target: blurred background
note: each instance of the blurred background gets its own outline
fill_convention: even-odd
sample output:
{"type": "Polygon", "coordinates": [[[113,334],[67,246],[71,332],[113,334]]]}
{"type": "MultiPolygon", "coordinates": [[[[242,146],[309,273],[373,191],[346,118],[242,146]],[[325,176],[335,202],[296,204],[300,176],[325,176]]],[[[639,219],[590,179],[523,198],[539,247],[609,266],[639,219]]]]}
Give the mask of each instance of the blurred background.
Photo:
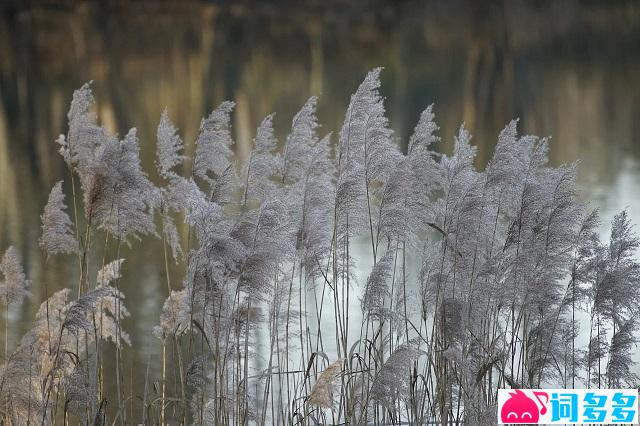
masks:
{"type": "MultiPolygon", "coordinates": [[[[640,225],[640,3],[636,1],[557,0],[537,1],[510,0],[485,2],[459,0],[425,1],[227,1],[209,2],[187,1],[97,2],[8,0],[0,5],[0,253],[12,244],[20,251],[33,284],[31,300],[10,311],[9,346],[14,347],[46,294],[75,283],[76,266],[71,258],[45,259],[35,243],[41,230],[39,217],[51,187],[68,173],[53,140],[66,130],[66,114],[73,90],[92,80],[100,123],[123,136],[130,127],[138,127],[144,166],[154,180],[155,129],[166,106],[191,153],[201,118],[224,99],[237,101],[233,125],[239,160],[247,154],[256,127],[266,114],[276,111],[275,127],[282,141],[294,114],[310,95],[318,95],[321,131],[339,131],[350,96],[370,68],[384,66],[382,92],[398,143],[403,149],[422,110],[433,102],[443,141],[438,150],[450,152],[454,133],[464,121],[479,149],[477,164],[482,167],[490,156],[498,133],[512,118],[520,117],[520,132],[552,137],[551,160],[554,164],[582,159],[579,177],[582,198],[601,210],[604,235],[608,233],[608,222],[616,211],[627,207],[634,222],[640,225]]],[[[143,384],[146,361],[156,366],[161,343],[151,335],[167,293],[159,242],[146,240],[121,253],[126,259],[122,283],[131,315],[125,326],[132,336],[133,348],[125,352],[128,376],[137,390],[143,384]]],[[[181,270],[172,270],[174,287],[180,286],[181,270]]]]}

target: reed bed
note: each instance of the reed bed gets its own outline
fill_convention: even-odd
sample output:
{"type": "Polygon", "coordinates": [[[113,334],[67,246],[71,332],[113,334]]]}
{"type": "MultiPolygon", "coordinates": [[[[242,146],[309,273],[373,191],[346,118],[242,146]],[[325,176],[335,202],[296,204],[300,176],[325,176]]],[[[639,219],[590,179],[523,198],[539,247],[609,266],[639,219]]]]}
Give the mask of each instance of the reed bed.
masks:
{"type": "MultiPolygon", "coordinates": [[[[68,168],[68,179],[55,185],[44,208],[40,245],[52,263],[77,257],[77,279],[42,303],[30,329],[13,348],[5,340],[4,361],[0,374],[0,415],[4,424],[184,424],[207,425],[264,424],[438,424],[495,425],[498,388],[581,387],[638,387],[632,354],[639,335],[640,266],[634,254],[640,243],[624,210],[613,219],[609,241],[600,241],[598,214],[577,200],[576,164],[549,166],[547,139],[517,134],[517,120],[510,122],[499,135],[492,159],[482,171],[475,166],[476,150],[462,125],[450,155],[437,152],[438,138],[432,105],[424,109],[403,153],[385,115],[384,100],[379,93],[381,69],[373,69],[351,97],[342,128],[336,134],[321,132],[316,116],[317,98],[311,97],[293,118],[290,133],[281,145],[274,135],[272,114],[258,126],[250,155],[241,165],[235,160],[230,122],[235,103],[223,101],[201,124],[193,159],[183,156],[183,143],[166,110],[157,128],[157,186],[141,167],[136,128],[119,138],[98,124],[90,84],[75,91],[68,115],[68,133],[56,139],[68,168]],[[122,358],[131,341],[121,322],[128,314],[120,278],[130,266],[119,256],[122,245],[143,245],[146,235],[162,240],[168,295],[153,333],[162,345],[161,377],[150,377],[148,366],[143,395],[132,395],[126,386],[122,358]],[[172,282],[170,271],[178,265],[186,271],[181,283],[172,282]],[[105,375],[116,376],[116,394],[107,394],[105,375]],[[104,253],[100,265],[91,265],[97,252],[104,253]],[[362,274],[362,265],[372,265],[370,272],[362,274]],[[109,244],[116,250],[98,251],[109,244]]],[[[5,307],[22,302],[31,284],[23,272],[18,252],[9,247],[1,261],[0,303],[5,307]]]]}

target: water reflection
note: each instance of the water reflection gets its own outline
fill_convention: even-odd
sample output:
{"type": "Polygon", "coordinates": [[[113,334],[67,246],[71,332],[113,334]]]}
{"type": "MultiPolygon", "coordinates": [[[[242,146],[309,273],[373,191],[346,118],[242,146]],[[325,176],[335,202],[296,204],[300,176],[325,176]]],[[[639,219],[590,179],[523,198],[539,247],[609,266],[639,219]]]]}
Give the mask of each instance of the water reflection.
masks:
{"type": "MultiPolygon", "coordinates": [[[[90,3],[54,7],[6,8],[0,18],[0,250],[13,243],[21,251],[34,284],[32,301],[10,313],[14,327],[10,331],[10,345],[15,345],[45,295],[72,282],[77,268],[73,260],[46,260],[34,244],[39,234],[39,216],[50,187],[67,173],[52,141],[66,130],[66,111],[73,89],[92,79],[100,121],[109,129],[123,134],[132,126],[138,127],[144,165],[154,179],[153,162],[156,126],[162,109],[167,106],[191,153],[201,117],[225,98],[237,101],[234,128],[239,160],[245,157],[255,128],[264,115],[276,110],[276,129],[282,140],[292,116],[309,95],[320,95],[319,116],[324,131],[338,130],[351,93],[370,68],[384,65],[383,84],[389,115],[400,144],[404,144],[423,108],[434,101],[444,150],[450,150],[453,135],[464,120],[479,147],[478,164],[486,162],[499,130],[513,117],[520,117],[522,132],[553,136],[552,163],[583,159],[579,179],[585,198],[601,208],[607,221],[618,208],[628,207],[635,222],[640,224],[640,146],[638,142],[640,117],[640,10],[634,2],[545,2],[503,1],[484,9],[473,1],[450,1],[388,3],[373,1],[375,13],[359,2],[313,3],[308,7],[279,6],[273,3],[226,5],[194,3],[102,6],[90,3]]],[[[123,248],[127,263],[123,285],[132,314],[127,323],[135,348],[127,353],[128,369],[137,389],[149,356],[159,357],[159,343],[148,333],[157,320],[167,290],[158,260],[163,256],[157,243],[145,240],[145,251],[123,248]]],[[[182,271],[172,268],[172,285],[180,283],[182,271]]]]}

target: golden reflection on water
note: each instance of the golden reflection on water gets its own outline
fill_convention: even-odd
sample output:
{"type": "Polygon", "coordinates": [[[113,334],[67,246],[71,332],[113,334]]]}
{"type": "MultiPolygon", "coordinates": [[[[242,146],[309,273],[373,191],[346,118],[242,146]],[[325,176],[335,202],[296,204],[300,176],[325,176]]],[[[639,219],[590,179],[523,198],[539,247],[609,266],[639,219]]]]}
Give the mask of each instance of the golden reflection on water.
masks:
{"type": "MultiPolygon", "coordinates": [[[[256,126],[266,114],[276,111],[276,129],[282,140],[293,115],[309,95],[320,95],[319,116],[323,131],[338,131],[350,96],[370,68],[384,65],[383,84],[390,119],[400,145],[404,145],[422,109],[434,102],[444,151],[450,150],[452,138],[461,122],[465,122],[479,148],[478,165],[486,163],[499,130],[511,119],[519,116],[521,132],[552,136],[551,161],[557,163],[582,159],[579,178],[585,199],[602,208],[605,220],[611,217],[614,210],[627,206],[636,223],[640,223],[640,79],[640,11],[633,2],[550,2],[539,5],[506,1],[481,10],[474,2],[459,1],[449,8],[445,2],[405,3],[394,7],[380,1],[374,13],[357,4],[287,8],[272,4],[219,6],[196,3],[150,3],[146,7],[82,5],[6,10],[0,18],[0,252],[13,243],[22,254],[34,285],[32,301],[12,312],[11,345],[15,345],[46,293],[73,283],[77,265],[66,259],[45,259],[36,246],[40,214],[51,186],[67,173],[52,141],[66,130],[66,111],[74,89],[92,79],[100,122],[120,135],[137,126],[144,165],[154,179],[155,130],[162,110],[167,107],[191,153],[201,118],[225,98],[235,100],[234,130],[239,160],[246,156],[256,126]]],[[[158,357],[159,343],[148,333],[156,321],[167,291],[159,268],[161,253],[157,242],[144,240],[146,250],[124,249],[125,277],[122,283],[132,315],[127,325],[134,343],[129,366],[143,372],[149,355],[158,357]]],[[[174,270],[173,286],[181,281],[181,271],[174,270]]]]}

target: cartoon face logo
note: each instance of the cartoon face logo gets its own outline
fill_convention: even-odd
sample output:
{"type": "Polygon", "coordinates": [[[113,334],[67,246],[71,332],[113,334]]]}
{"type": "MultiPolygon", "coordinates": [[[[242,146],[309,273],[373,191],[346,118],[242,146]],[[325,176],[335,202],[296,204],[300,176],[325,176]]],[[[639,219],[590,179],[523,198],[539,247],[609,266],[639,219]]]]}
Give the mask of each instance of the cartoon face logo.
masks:
{"type": "Polygon", "coordinates": [[[541,406],[541,409],[536,402],[527,396],[521,391],[516,389],[514,392],[510,392],[510,398],[504,404],[501,410],[501,422],[510,424],[513,423],[538,424],[540,414],[546,414],[546,404],[548,401],[548,395],[544,392],[534,392],[534,395],[541,406]],[[545,397],[545,402],[541,402],[541,397],[545,397]]]}

